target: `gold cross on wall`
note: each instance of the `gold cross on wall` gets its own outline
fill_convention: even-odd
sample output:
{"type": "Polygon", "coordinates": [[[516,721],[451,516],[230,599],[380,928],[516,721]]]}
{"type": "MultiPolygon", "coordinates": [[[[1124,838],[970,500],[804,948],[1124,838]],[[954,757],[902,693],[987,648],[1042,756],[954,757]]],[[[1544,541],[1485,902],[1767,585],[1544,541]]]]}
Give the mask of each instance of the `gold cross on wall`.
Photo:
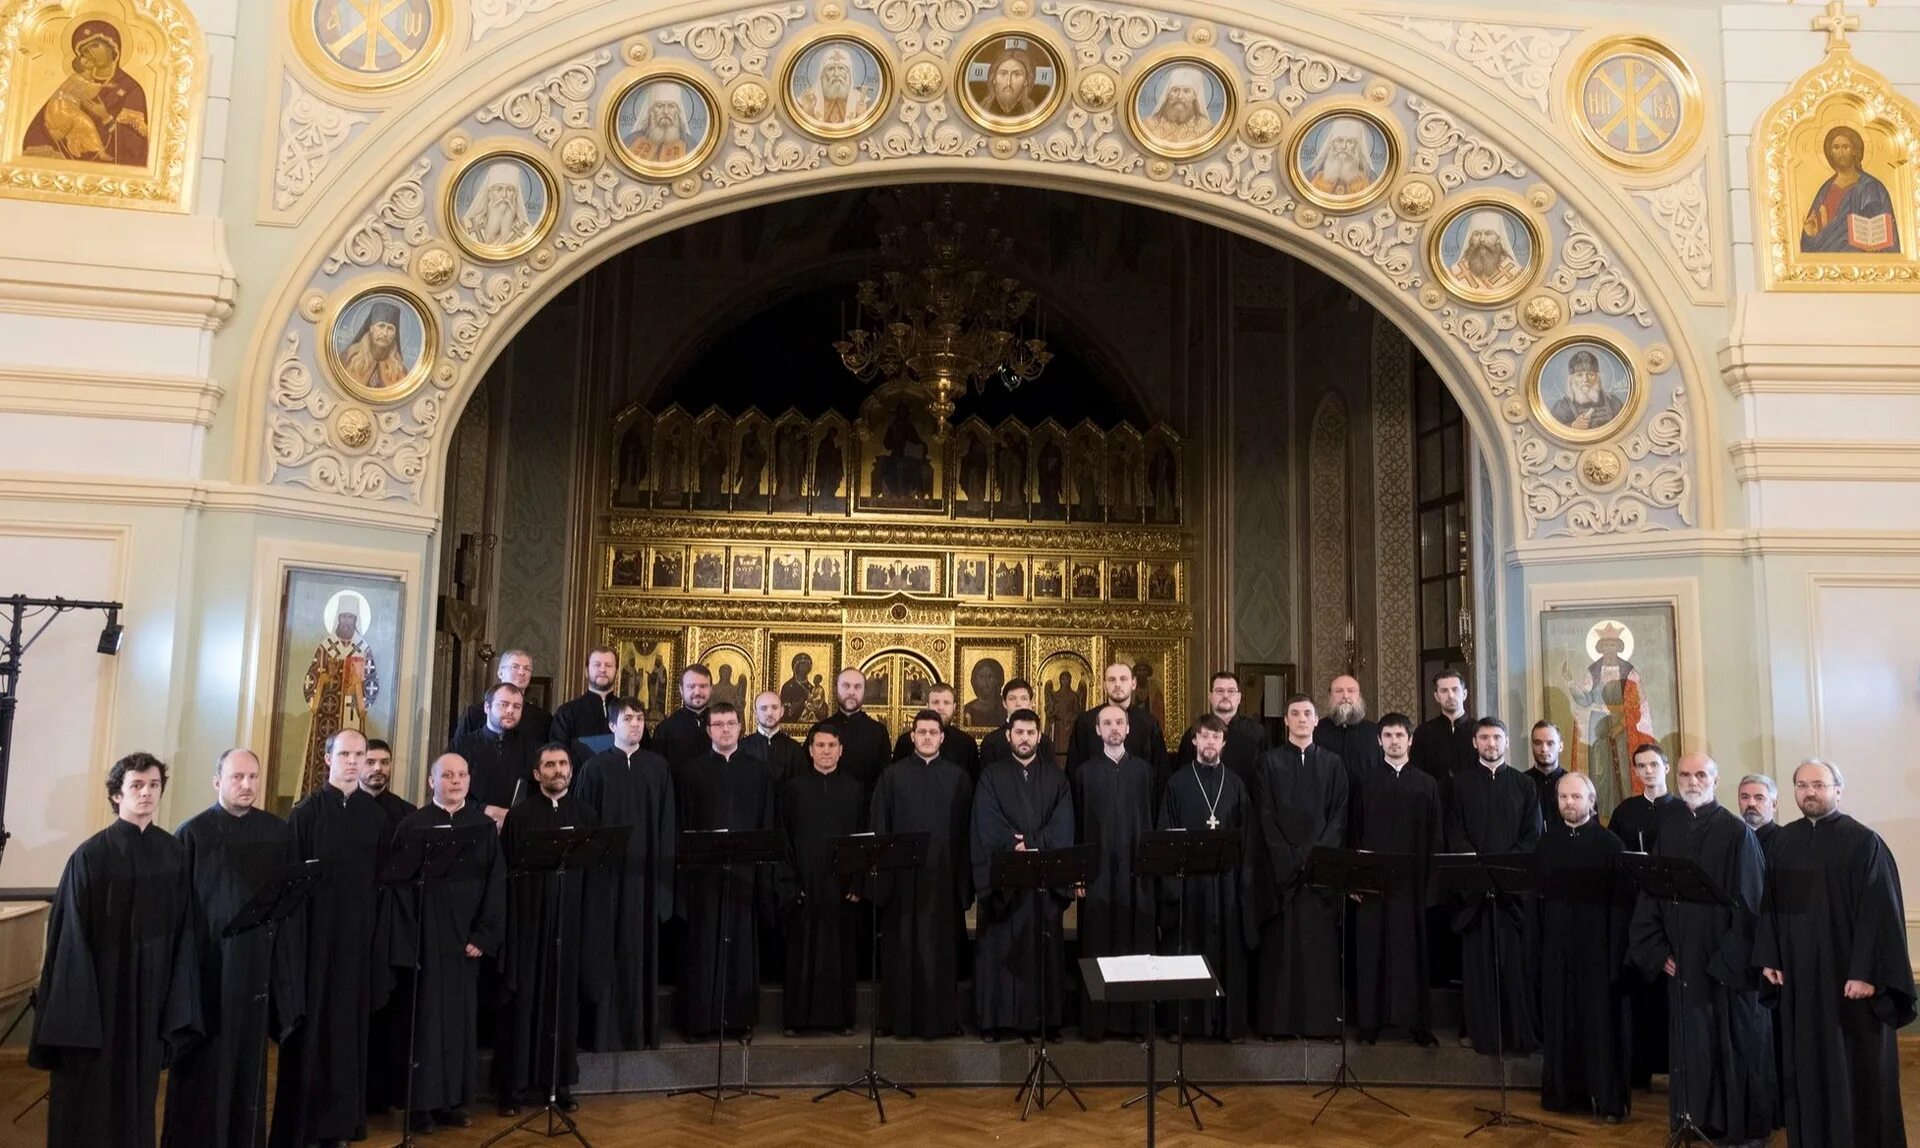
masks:
{"type": "MultiPolygon", "coordinates": [[[[1824,16],[1815,18],[1811,23],[1812,29],[1818,31],[1824,30],[1828,33],[1827,51],[1848,47],[1847,33],[1858,29],[1861,24],[1860,17],[1846,13],[1844,0],[1829,0],[1824,16]]],[[[1870,7],[1876,5],[1878,0],[1867,0],[1870,7]]]]}

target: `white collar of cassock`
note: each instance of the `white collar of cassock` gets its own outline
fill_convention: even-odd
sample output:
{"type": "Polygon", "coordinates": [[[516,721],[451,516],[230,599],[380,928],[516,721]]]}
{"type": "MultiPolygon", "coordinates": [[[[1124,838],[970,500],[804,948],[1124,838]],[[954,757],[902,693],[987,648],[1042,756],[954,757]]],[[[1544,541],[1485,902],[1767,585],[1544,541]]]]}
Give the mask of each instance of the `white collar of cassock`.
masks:
{"type": "Polygon", "coordinates": [[[1103,745],[1103,752],[1111,761],[1118,762],[1123,760],[1128,756],[1128,752],[1124,744],[1118,747],[1108,746],[1103,745]]]}

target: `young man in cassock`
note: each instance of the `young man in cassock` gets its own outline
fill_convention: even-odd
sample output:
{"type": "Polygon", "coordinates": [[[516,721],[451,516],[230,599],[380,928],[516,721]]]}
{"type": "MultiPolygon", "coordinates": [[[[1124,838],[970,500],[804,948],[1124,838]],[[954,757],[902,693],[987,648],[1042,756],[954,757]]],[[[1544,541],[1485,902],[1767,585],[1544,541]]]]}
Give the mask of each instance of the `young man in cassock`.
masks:
{"type": "Polygon", "coordinates": [[[879,777],[870,800],[869,829],[880,835],[920,832],[930,833],[925,866],[916,871],[882,873],[874,891],[881,931],[881,969],[877,971],[881,1030],[897,1036],[944,1037],[959,1032],[959,954],[965,938],[964,913],[974,894],[970,849],[971,785],[963,768],[939,757],[944,727],[936,711],[919,710],[912,724],[914,755],[891,764],[879,777]]]}
{"type": "Polygon", "coordinates": [[[413,803],[392,792],[390,788],[393,770],[393,757],[390,743],[381,739],[368,739],[366,755],[358,785],[381,809],[388,823],[389,836],[403,818],[417,809],[413,803]]]}
{"type": "MultiPolygon", "coordinates": [[[[1078,894],[1078,955],[1083,958],[1153,953],[1156,945],[1155,893],[1152,880],[1135,875],[1135,858],[1140,837],[1153,828],[1157,794],[1153,788],[1152,766],[1126,750],[1127,714],[1121,706],[1103,706],[1096,717],[1103,753],[1076,766],[1072,773],[1073,803],[1078,820],[1077,842],[1093,846],[1093,870],[1078,894]]],[[[1081,986],[1080,1032],[1088,1040],[1102,1040],[1108,1035],[1143,1036],[1150,1021],[1145,1005],[1108,1005],[1092,1000],[1081,986]]],[[[1038,744],[1045,744],[1037,725],[1031,737],[1038,744]]]]}
{"type": "MultiPolygon", "coordinates": [[[[1154,768],[1156,788],[1162,786],[1171,768],[1165,738],[1157,719],[1146,701],[1136,701],[1137,684],[1131,667],[1120,662],[1107,667],[1104,674],[1105,704],[1119,705],[1128,714],[1129,730],[1127,746],[1130,753],[1148,762],[1154,768]]],[[[1097,728],[1097,706],[1090,708],[1077,718],[1069,738],[1066,760],[1068,770],[1100,754],[1102,745],[1097,728]]]]}
{"type": "MultiPolygon", "coordinates": [[[[513,683],[525,697],[532,681],[534,664],[529,654],[520,648],[502,652],[497,660],[496,681],[513,683]]],[[[481,700],[471,704],[461,712],[449,740],[449,749],[462,736],[485,728],[487,723],[485,696],[481,700]]],[[[530,701],[524,701],[521,723],[535,739],[543,737],[551,730],[552,715],[530,701]]]]}
{"type": "Polygon", "coordinates": [[[613,698],[618,669],[618,654],[610,647],[595,647],[588,652],[585,670],[585,689],[582,694],[560,705],[554,712],[544,737],[539,730],[528,730],[535,747],[548,741],[560,741],[578,755],[582,750],[573,744],[577,739],[610,734],[610,717],[606,711],[613,698]]]}
{"type": "MultiPolygon", "coordinates": [[[[1002,707],[1010,717],[1000,727],[988,733],[980,742],[979,759],[981,765],[1011,757],[1013,753],[1011,745],[1011,714],[1023,709],[1035,709],[1033,688],[1026,679],[1016,677],[1009,680],[1001,690],[1002,707]]],[[[1043,735],[1035,749],[1037,757],[1045,764],[1056,764],[1055,746],[1043,735]]]]}
{"type": "MultiPolygon", "coordinates": [[[[1242,697],[1242,685],[1236,674],[1224,670],[1213,673],[1209,690],[1209,711],[1226,725],[1225,745],[1222,754],[1223,763],[1240,778],[1250,798],[1258,795],[1260,760],[1271,747],[1271,740],[1264,726],[1256,719],[1239,714],[1242,697]]],[[[1191,727],[1183,736],[1173,761],[1180,764],[1191,762],[1195,758],[1194,731],[1191,727]]]]}
{"type": "Polygon", "coordinates": [[[1538,900],[1539,974],[1543,1061],[1540,1103],[1549,1111],[1588,1114],[1610,1124],[1620,1123],[1629,1112],[1628,1055],[1629,1008],[1627,994],[1626,942],[1634,904],[1630,880],[1615,862],[1624,847],[1594,816],[1595,789],[1586,774],[1564,774],[1556,788],[1556,816],[1545,830],[1537,850],[1542,891],[1538,900]]]}
{"type": "Polygon", "coordinates": [[[496,682],[486,694],[487,721],[483,729],[458,737],[449,751],[466,761],[470,776],[470,797],[478,810],[493,820],[496,827],[503,823],[507,811],[523,793],[531,791],[533,771],[541,745],[546,739],[523,723],[524,701],[521,689],[509,682],[496,682]]]}
{"type": "Polygon", "coordinates": [[[866,791],[857,778],[838,769],[842,749],[836,731],[821,723],[810,730],[807,741],[808,767],[779,784],[779,821],[788,838],[792,864],[777,868],[785,940],[783,1022],[786,1035],[794,1036],[803,1030],[828,1030],[851,1036],[854,1026],[859,952],[870,941],[862,935],[863,914],[858,911],[864,878],[844,879],[835,868],[834,841],[863,831],[867,815],[866,791]]]}
{"type": "Polygon", "coordinates": [[[650,747],[676,772],[694,760],[702,757],[711,750],[711,738],[707,729],[712,689],[712,676],[705,664],[693,663],[682,670],[679,683],[681,706],[663,718],[653,732],[650,747]]]}
{"type": "Polygon", "coordinates": [[[430,765],[428,781],[432,800],[402,820],[395,833],[394,848],[403,848],[410,837],[437,837],[443,830],[464,831],[471,844],[443,877],[395,891],[397,912],[388,955],[393,966],[414,968],[416,1038],[409,1122],[413,1132],[432,1132],[439,1124],[467,1128],[477,1084],[477,1025],[480,961],[498,961],[505,925],[504,867],[500,859],[498,833],[492,819],[467,797],[471,782],[467,762],[457,754],[443,754],[430,765]]]}
{"type": "MultiPolygon", "coordinates": [[[[690,1041],[700,1041],[721,1027],[721,993],[725,994],[724,1024],[728,1033],[749,1033],[758,1019],[759,927],[764,910],[772,909],[772,876],[765,866],[740,866],[727,876],[712,868],[686,869],[679,872],[678,914],[686,923],[679,992],[684,1032],[690,1041]],[[719,967],[723,931],[727,938],[726,968],[719,967]]],[[[740,750],[741,719],[736,706],[724,701],[709,705],[708,730],[712,740],[709,753],[683,766],[676,781],[679,831],[759,830],[776,828],[774,788],[764,763],[740,750]]]]}
{"type": "Polygon", "coordinates": [[[1424,722],[1415,729],[1410,759],[1439,783],[1444,807],[1448,801],[1448,782],[1454,775],[1475,764],[1478,760],[1474,742],[1476,730],[1475,720],[1466,709],[1468,691],[1463,673],[1447,668],[1434,674],[1431,681],[1434,700],[1441,714],[1424,722]]]}
{"type": "Polygon", "coordinates": [[[280,1046],[270,1141],[273,1148],[338,1148],[365,1135],[370,1013],[385,1002],[393,981],[386,968],[386,939],[377,911],[380,894],[376,881],[388,826],[379,805],[357,786],[366,751],[366,740],[358,730],[338,730],[327,742],[328,781],[294,806],[288,818],[299,860],[322,859],[329,869],[306,899],[300,925],[306,940],[304,1017],[280,1046]]]}
{"type": "Polygon", "coordinates": [[[269,1037],[282,1040],[301,1016],[304,991],[300,955],[304,942],[294,918],[277,929],[265,925],[229,939],[222,933],[264,884],[281,879],[295,860],[292,832],[281,818],[257,806],[262,767],[252,751],[234,747],[217,758],[214,779],[216,802],[181,825],[176,835],[184,849],[195,895],[192,917],[198,954],[204,1039],[176,1057],[169,1071],[162,1148],[255,1148],[266,1131],[266,1048],[269,1037]]]}
{"type": "Polygon", "coordinates": [[[885,725],[863,710],[866,683],[865,674],[850,666],[839,673],[835,684],[837,711],[825,721],[840,737],[842,751],[839,768],[858,778],[871,794],[882,773],[896,760],[889,755],[890,741],[885,725]]]}
{"type": "MultiPolygon", "coordinates": [[[[1668,764],[1663,749],[1651,742],[1638,746],[1631,755],[1631,769],[1642,791],[1619,802],[1609,819],[1609,829],[1630,852],[1649,853],[1662,818],[1683,807],[1668,790],[1668,764]]],[[[1634,976],[1629,981],[1631,1013],[1631,1085],[1639,1089],[1651,1089],[1652,1077],[1668,1073],[1668,990],[1664,976],[1634,976]]]]}
{"type": "Polygon", "coordinates": [[[1662,819],[1649,849],[1653,856],[1692,859],[1734,904],[1725,908],[1713,904],[1671,903],[1642,896],[1636,905],[1630,940],[1630,957],[1645,976],[1663,977],[1669,994],[1669,1124],[1676,1130],[1684,1112],[1718,1145],[1764,1143],[1775,1126],[1776,1096],[1770,1015],[1759,999],[1760,977],[1752,946],[1764,888],[1764,861],[1752,833],[1740,819],[1714,799],[1719,766],[1703,753],[1683,756],[1675,766],[1681,807],[1662,819]]]}
{"type": "Polygon", "coordinates": [[[1766,981],[1778,989],[1782,1045],[1794,1051],[1786,1060],[1783,1087],[1789,1148],[1889,1148],[1907,1143],[1901,1101],[1897,1030],[1915,1020],[1915,987],[1906,941],[1902,892],[1895,859],[1879,835],[1839,809],[1845,780],[1836,766],[1815,758],[1800,764],[1793,776],[1795,798],[1804,819],[1779,829],[1767,851],[1768,876],[1753,953],[1766,981]]]}
{"type": "Polygon", "coordinates": [[[1383,1026],[1405,1027],[1412,1042],[1426,1048],[1438,1044],[1432,1033],[1431,993],[1428,986],[1427,894],[1432,854],[1443,847],[1442,816],[1437,783],[1424,771],[1410,765],[1412,723],[1405,715],[1390,712],[1380,722],[1381,759],[1361,773],[1359,788],[1349,796],[1353,849],[1410,855],[1412,863],[1401,882],[1381,896],[1362,896],[1354,914],[1354,933],[1349,945],[1355,956],[1355,1016],[1362,1044],[1373,1044],[1383,1026]]]}
{"type": "MultiPolygon", "coordinates": [[[[977,781],[981,767],[981,756],[978,744],[972,736],[953,723],[959,708],[957,694],[952,684],[938,683],[931,687],[927,696],[927,707],[940,715],[943,725],[943,735],[940,753],[942,758],[962,767],[972,781],[977,781]]],[[[893,746],[893,760],[899,760],[912,754],[911,732],[903,730],[893,746]]]]}
{"type": "Polygon", "coordinates": [[[1204,954],[1225,995],[1203,1004],[1167,1009],[1162,1017],[1175,1016],[1185,1033],[1235,1041],[1245,1037],[1248,1019],[1249,951],[1259,940],[1262,910],[1256,902],[1257,812],[1238,777],[1222,762],[1227,724],[1211,713],[1197,720],[1192,730],[1196,759],[1172,774],[1160,800],[1157,828],[1235,832],[1240,836],[1241,864],[1227,873],[1159,881],[1162,948],[1177,955],[1204,954]]]}
{"type": "Polygon", "coordinates": [[[84,841],[66,863],[50,913],[28,1057],[29,1065],[51,1072],[46,1144],[51,1148],[153,1148],[154,1110],[161,1070],[201,1031],[201,989],[194,943],[194,891],[185,847],[153,822],[166,781],[166,766],[150,754],[134,753],[117,761],[108,773],[106,791],[117,817],[107,828],[84,841]]]}
{"type": "Polygon", "coordinates": [[[496,1031],[491,1075],[501,1117],[518,1116],[522,1102],[542,1100],[552,1089],[563,1111],[579,1108],[569,1089],[578,1079],[577,1047],[580,1016],[602,998],[610,960],[612,922],[595,913],[593,930],[585,929],[588,888],[599,890],[609,871],[515,870],[527,860],[534,834],[563,829],[591,830],[599,826],[598,814],[572,791],[573,766],[569,747],[555,740],[542,748],[536,771],[537,791],[526,795],[509,811],[499,840],[505,869],[505,933],[500,952],[500,979],[507,998],[496,1031]],[[560,941],[559,962],[554,961],[556,933],[560,941]]]}
{"type": "Polygon", "coordinates": [[[600,825],[631,827],[624,852],[600,880],[587,885],[588,918],[604,923],[611,965],[605,992],[583,1007],[581,1046],[593,1051],[612,1052],[659,1048],[662,1025],[657,991],[660,979],[661,926],[673,915],[677,810],[670,767],[658,754],[641,748],[645,733],[645,711],[638,699],[623,696],[612,703],[614,747],[590,758],[581,769],[575,792],[580,801],[597,813],[600,825]]]}
{"type": "Polygon", "coordinates": [[[754,700],[755,731],[743,738],[741,744],[745,751],[766,763],[770,776],[777,787],[790,778],[804,775],[811,767],[807,748],[780,728],[786,707],[776,691],[763,691],[754,700]]]}
{"type": "MultiPolygon", "coordinates": [[[[1463,1044],[1483,1053],[1529,1054],[1539,1047],[1530,937],[1532,908],[1520,897],[1499,895],[1490,904],[1479,895],[1456,900],[1452,927],[1461,938],[1463,1044]],[[1498,953],[1499,979],[1495,980],[1495,945],[1498,953]]],[[[1508,737],[1504,722],[1485,716],[1477,721],[1474,740],[1478,764],[1453,777],[1454,799],[1448,812],[1449,850],[1491,856],[1533,852],[1544,829],[1536,789],[1523,773],[1507,765],[1508,737]]]]}
{"type": "Polygon", "coordinates": [[[1329,712],[1320,718],[1312,733],[1313,743],[1330,751],[1345,764],[1350,785],[1356,784],[1369,765],[1380,760],[1379,725],[1366,717],[1366,707],[1358,678],[1343,673],[1332,679],[1329,688],[1329,712]]]}
{"type": "MultiPolygon", "coordinates": [[[[412,1013],[411,970],[393,970],[392,985],[384,1004],[374,1009],[368,1022],[367,1084],[367,1112],[378,1115],[402,1104],[406,1070],[406,1046],[412,1013]]],[[[389,742],[369,738],[357,788],[375,801],[386,819],[378,863],[383,865],[390,852],[392,837],[400,822],[417,807],[391,791],[392,753],[389,742]]],[[[394,895],[394,887],[382,885],[376,897],[376,920],[392,912],[386,902],[394,895]]],[[[481,714],[479,722],[484,729],[484,707],[475,707],[481,714]]]]}
{"type": "Polygon", "coordinates": [[[1530,747],[1532,763],[1526,773],[1538,789],[1543,820],[1550,830],[1559,816],[1558,782],[1567,772],[1560,764],[1563,741],[1560,731],[1553,722],[1543,719],[1535,722],[1530,732],[1530,747]]]}
{"type": "Polygon", "coordinates": [[[1059,1028],[1063,1011],[1065,957],[1061,915],[1074,898],[1071,890],[1047,889],[1036,891],[996,888],[991,885],[992,858],[998,853],[1054,850],[1073,845],[1075,824],[1071,785],[1064,771],[1040,763],[1032,748],[1038,743],[1040,721],[1036,712],[1027,709],[1012,716],[1015,755],[982,769],[973,800],[970,849],[978,898],[974,975],[974,998],[983,1040],[993,1043],[1004,1030],[1027,1034],[1059,1028]],[[1050,989],[1043,1017],[1040,996],[1041,977],[1050,989]]]}
{"type": "Polygon", "coordinates": [[[1307,859],[1316,846],[1341,847],[1346,837],[1350,778],[1346,762],[1314,741],[1317,712],[1312,699],[1302,693],[1288,698],[1285,714],[1287,739],[1262,757],[1260,794],[1254,806],[1258,813],[1261,856],[1255,870],[1275,911],[1263,922],[1255,964],[1252,1029],[1267,1039],[1338,1036],[1341,1012],[1340,928],[1343,909],[1339,894],[1305,884],[1307,859]]]}

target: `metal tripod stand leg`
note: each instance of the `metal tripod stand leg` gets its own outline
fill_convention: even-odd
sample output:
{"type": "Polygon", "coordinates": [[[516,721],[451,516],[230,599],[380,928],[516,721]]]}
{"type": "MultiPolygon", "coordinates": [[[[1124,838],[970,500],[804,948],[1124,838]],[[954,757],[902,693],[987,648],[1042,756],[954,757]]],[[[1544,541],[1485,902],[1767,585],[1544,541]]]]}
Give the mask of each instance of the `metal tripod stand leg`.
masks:
{"type": "MultiPolygon", "coordinates": [[[[902,1093],[908,1098],[915,1098],[915,1091],[895,1083],[876,1070],[876,1047],[879,1003],[877,990],[869,1022],[868,1058],[866,1067],[861,1075],[846,1083],[824,1091],[812,1098],[817,1103],[843,1092],[865,1096],[873,1102],[880,1122],[886,1124],[886,1116],[881,1093],[883,1089],[891,1089],[902,1093]]],[[[874,911],[871,950],[875,990],[879,986],[879,913],[874,911]]],[[[869,868],[868,876],[871,883],[878,884],[878,868],[869,868]]]]}
{"type": "MultiPolygon", "coordinates": [[[[1341,1054],[1337,1070],[1328,1086],[1313,1094],[1312,1098],[1327,1097],[1310,1123],[1316,1123],[1342,1091],[1353,1091],[1403,1117],[1407,1117],[1407,1113],[1369,1091],[1350,1068],[1345,1008],[1348,997],[1346,949],[1347,943],[1347,906],[1343,903],[1338,906],[1340,937],[1340,957],[1341,983],[1338,1007],[1340,1014],[1335,1017],[1339,1030],[1341,1054]]],[[[1502,1069],[1504,1079],[1504,1062],[1502,1069]]]]}
{"type": "Polygon", "coordinates": [[[1505,986],[1502,980],[1497,919],[1498,907],[1493,892],[1488,892],[1484,898],[1490,935],[1490,955],[1493,972],[1495,1037],[1500,1076],[1500,1107],[1496,1109],[1478,1108],[1488,1114],[1486,1119],[1464,1134],[1463,1138],[1470,1138],[1485,1129],[1502,1127],[1535,1127],[1547,1132],[1569,1135],[1574,1135],[1567,1129],[1510,1112],[1507,1101],[1508,1057],[1504,1036],[1503,995],[1505,986]]]}

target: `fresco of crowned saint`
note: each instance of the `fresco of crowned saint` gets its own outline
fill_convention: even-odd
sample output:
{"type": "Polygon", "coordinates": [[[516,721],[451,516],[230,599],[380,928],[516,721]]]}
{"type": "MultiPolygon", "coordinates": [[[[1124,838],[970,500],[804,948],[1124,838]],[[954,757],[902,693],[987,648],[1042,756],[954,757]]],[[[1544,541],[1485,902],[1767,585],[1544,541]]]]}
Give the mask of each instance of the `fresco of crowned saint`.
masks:
{"type": "Polygon", "coordinates": [[[335,593],[326,604],[324,620],[329,631],[314,651],[304,679],[303,694],[312,716],[303,761],[301,795],[310,792],[326,779],[325,743],[332,734],[344,728],[366,732],[368,711],[377,699],[380,684],[374,657],[363,636],[370,621],[370,608],[364,595],[348,589],[335,593]]]}
{"type": "Polygon", "coordinates": [[[856,49],[848,44],[831,41],[819,48],[810,50],[797,66],[792,79],[794,105],[800,117],[819,127],[834,128],[850,127],[859,123],[874,106],[878,90],[878,64],[864,48],[858,49],[861,58],[856,59],[856,49]]]}
{"type": "Polygon", "coordinates": [[[1842,253],[1887,254],[1899,251],[1899,236],[1890,193],[1882,181],[1863,169],[1867,151],[1861,132],[1844,125],[1829,129],[1823,141],[1822,151],[1833,174],[1820,185],[1803,220],[1800,250],[1806,253],[1842,253]]]}
{"type": "Polygon", "coordinates": [[[1606,621],[1594,626],[1588,637],[1588,648],[1593,660],[1576,682],[1563,666],[1563,682],[1583,726],[1575,736],[1573,770],[1588,773],[1602,801],[1617,803],[1636,792],[1631,772],[1631,755],[1636,746],[1656,741],[1651,703],[1639,670],[1628,659],[1632,631],[1617,622],[1606,621]],[[1580,761],[1583,749],[1588,760],[1580,761]]]}
{"type": "Polygon", "coordinates": [[[118,28],[103,20],[90,20],[80,23],[71,34],[70,76],[50,95],[26,129],[22,149],[24,155],[139,167],[147,165],[150,133],[144,87],[121,69],[122,41],[118,28]]]}

